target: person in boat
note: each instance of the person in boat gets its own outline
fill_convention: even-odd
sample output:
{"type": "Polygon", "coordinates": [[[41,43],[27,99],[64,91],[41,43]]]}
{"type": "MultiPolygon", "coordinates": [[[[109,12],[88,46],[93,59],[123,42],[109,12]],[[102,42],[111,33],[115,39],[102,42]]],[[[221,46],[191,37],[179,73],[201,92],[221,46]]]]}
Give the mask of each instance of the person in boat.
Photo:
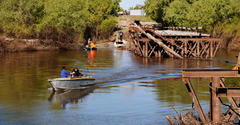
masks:
{"type": "Polygon", "coordinates": [[[60,77],[62,78],[66,78],[70,75],[71,75],[67,70],[66,72],[66,67],[64,66],[63,65],[60,77]]]}
{"type": "Polygon", "coordinates": [[[96,45],[92,42],[90,38],[88,40],[88,46],[92,48],[96,48],[96,45]]]}
{"type": "Polygon", "coordinates": [[[78,71],[80,70],[78,68],[74,68],[72,71],[72,77],[80,77],[84,75],[78,71]]]}

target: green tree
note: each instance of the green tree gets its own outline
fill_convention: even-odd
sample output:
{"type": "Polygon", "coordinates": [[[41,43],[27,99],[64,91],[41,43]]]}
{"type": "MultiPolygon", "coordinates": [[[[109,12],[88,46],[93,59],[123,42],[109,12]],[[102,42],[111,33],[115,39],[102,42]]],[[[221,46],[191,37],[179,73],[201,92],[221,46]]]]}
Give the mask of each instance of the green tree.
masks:
{"type": "Polygon", "coordinates": [[[113,28],[113,24],[109,24],[109,28],[104,24],[111,22],[114,24],[116,24],[113,18],[117,16],[117,12],[120,11],[120,6],[119,4],[120,0],[104,0],[106,1],[98,0],[46,0],[42,1],[36,0],[0,0],[0,27],[3,32],[12,36],[23,38],[41,38],[57,40],[63,42],[68,41],[72,42],[77,37],[83,37],[82,33],[83,34],[91,34],[92,37],[101,38],[98,36],[102,36],[106,29],[111,30],[107,32],[112,32],[113,28]]]}
{"type": "Polygon", "coordinates": [[[166,7],[166,12],[164,13],[166,13],[163,19],[164,19],[164,21],[168,22],[168,24],[176,26],[186,26],[188,22],[187,18],[185,17],[188,15],[189,11],[191,5],[185,0],[176,0],[169,4],[169,7],[166,7]]]}
{"type": "Polygon", "coordinates": [[[111,32],[108,31],[113,31],[117,23],[117,19],[116,18],[111,16],[111,17],[108,18],[103,21],[102,22],[99,29],[100,29],[101,33],[102,34],[106,34],[102,36],[104,37],[102,38],[107,38],[110,37],[111,33],[111,32]]]}
{"type": "Polygon", "coordinates": [[[4,32],[12,35],[18,37],[33,37],[35,25],[39,23],[44,14],[43,10],[44,8],[43,3],[42,1],[34,0],[5,0],[1,2],[0,7],[0,20],[4,32]]]}
{"type": "Polygon", "coordinates": [[[166,23],[163,18],[165,15],[165,8],[170,4],[172,0],[146,0],[145,2],[145,6],[144,8],[147,15],[151,17],[151,18],[157,22],[161,23],[162,25],[166,25],[166,23]]]}
{"type": "MultiPolygon", "coordinates": [[[[88,31],[94,31],[96,32],[90,32],[90,36],[95,37],[98,39],[101,38],[99,37],[105,34],[100,34],[101,32],[101,28],[99,27],[104,20],[107,19],[108,19],[109,16],[117,16],[117,12],[120,11],[120,6],[119,4],[120,0],[105,0],[105,2],[104,2],[101,0],[90,0],[88,4],[88,9],[89,13],[88,18],[89,19],[88,24],[88,31]]],[[[108,28],[111,29],[113,28],[108,28]]],[[[113,31],[108,31],[111,32],[113,31]]]]}
{"type": "Polygon", "coordinates": [[[45,34],[51,38],[61,41],[72,41],[75,34],[75,33],[79,32],[84,31],[85,27],[86,27],[86,23],[88,19],[87,17],[87,13],[88,13],[85,0],[49,0],[44,3],[45,8],[44,13],[45,11],[45,14],[41,22],[38,26],[38,30],[40,34],[45,34]]]}

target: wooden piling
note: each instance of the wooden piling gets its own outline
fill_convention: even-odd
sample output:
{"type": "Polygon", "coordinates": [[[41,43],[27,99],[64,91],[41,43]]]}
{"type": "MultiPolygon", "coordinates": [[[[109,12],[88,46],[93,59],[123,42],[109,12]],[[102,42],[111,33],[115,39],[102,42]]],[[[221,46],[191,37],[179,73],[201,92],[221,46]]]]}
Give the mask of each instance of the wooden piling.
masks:
{"type": "Polygon", "coordinates": [[[220,122],[221,118],[221,110],[220,105],[221,103],[218,97],[217,98],[217,94],[216,91],[217,93],[217,88],[221,87],[220,86],[220,78],[218,77],[213,77],[211,78],[212,84],[212,94],[211,94],[212,96],[210,102],[211,102],[210,104],[215,108],[212,108],[211,114],[212,118],[211,120],[215,123],[218,124],[220,122]]]}

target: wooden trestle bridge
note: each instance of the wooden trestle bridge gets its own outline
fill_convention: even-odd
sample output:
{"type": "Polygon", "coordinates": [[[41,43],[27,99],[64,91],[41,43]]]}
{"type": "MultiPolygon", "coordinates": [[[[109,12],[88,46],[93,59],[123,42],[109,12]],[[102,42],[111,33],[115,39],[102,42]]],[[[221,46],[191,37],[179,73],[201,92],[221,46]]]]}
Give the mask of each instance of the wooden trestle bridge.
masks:
{"type": "Polygon", "coordinates": [[[221,39],[215,38],[210,38],[210,36],[206,34],[204,34],[193,32],[182,31],[158,30],[153,30],[155,29],[148,27],[150,26],[142,26],[141,24],[137,25],[138,24],[134,23],[129,26],[129,32],[132,42],[134,45],[133,47],[134,53],[140,56],[147,57],[168,57],[183,58],[187,57],[202,58],[211,58],[215,56],[218,49],[220,45],[221,39]]]}

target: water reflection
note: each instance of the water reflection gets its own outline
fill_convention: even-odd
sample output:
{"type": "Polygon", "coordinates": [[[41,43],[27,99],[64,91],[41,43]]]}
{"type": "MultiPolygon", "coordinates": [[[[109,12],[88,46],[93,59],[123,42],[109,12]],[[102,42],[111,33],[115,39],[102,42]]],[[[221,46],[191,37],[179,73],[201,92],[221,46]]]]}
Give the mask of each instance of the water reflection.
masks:
{"type": "Polygon", "coordinates": [[[60,104],[62,109],[65,109],[67,104],[78,104],[80,99],[80,102],[82,102],[86,96],[87,97],[90,93],[94,93],[93,92],[95,88],[96,87],[91,87],[89,88],[77,90],[73,90],[59,91],[53,91],[48,99],[52,104],[57,105],[55,104],[60,104]]]}
{"type": "Polygon", "coordinates": [[[148,66],[159,65],[159,64],[168,66],[167,69],[169,68],[174,69],[178,68],[178,69],[195,68],[201,68],[206,67],[204,68],[209,68],[213,67],[216,63],[216,62],[212,60],[198,59],[182,59],[166,58],[143,58],[138,56],[132,55],[132,58],[136,63],[148,66]]]}
{"type": "MultiPolygon", "coordinates": [[[[154,81],[156,88],[155,86],[155,91],[157,94],[157,100],[159,100],[161,102],[167,102],[172,103],[172,105],[181,103],[184,104],[188,104],[192,103],[191,97],[189,95],[186,88],[184,83],[181,78],[173,78],[169,79],[161,79],[154,81]]],[[[209,83],[210,83],[209,79],[191,79],[191,82],[193,87],[196,91],[196,93],[199,97],[199,100],[202,100],[209,101],[209,83]]]]}

